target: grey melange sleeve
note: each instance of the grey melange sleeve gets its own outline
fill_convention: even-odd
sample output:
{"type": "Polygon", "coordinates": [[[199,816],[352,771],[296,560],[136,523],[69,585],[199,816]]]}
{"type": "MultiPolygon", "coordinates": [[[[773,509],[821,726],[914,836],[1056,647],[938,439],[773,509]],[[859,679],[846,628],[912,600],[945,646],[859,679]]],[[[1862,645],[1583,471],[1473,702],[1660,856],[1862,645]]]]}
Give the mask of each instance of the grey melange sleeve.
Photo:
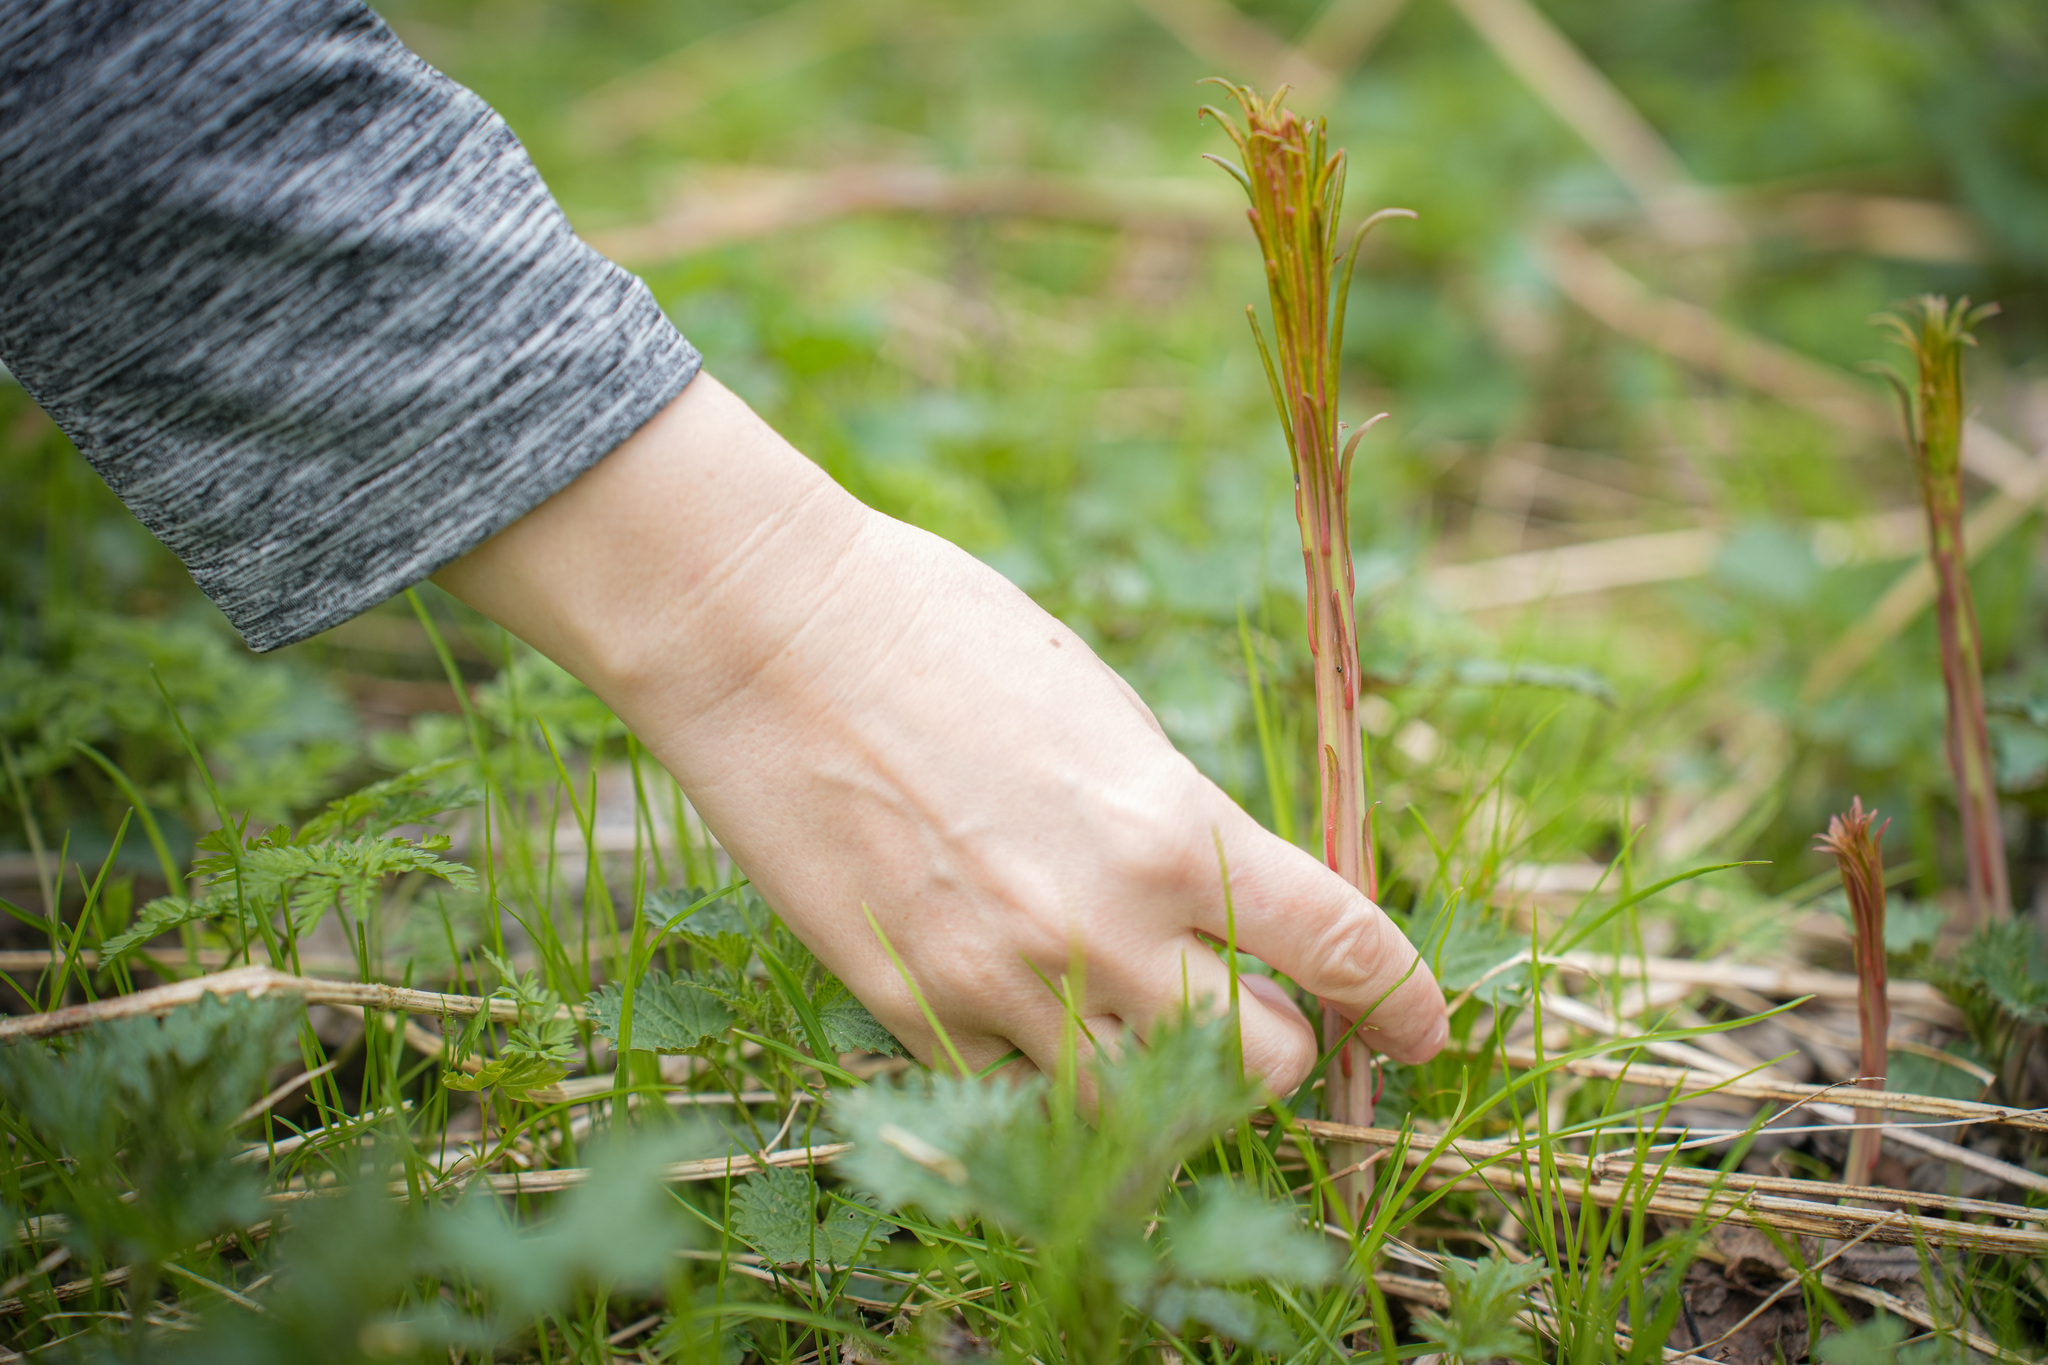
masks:
{"type": "Polygon", "coordinates": [[[477,97],[416,59],[358,0],[0,0],[0,358],[143,523],[172,550],[255,649],[304,640],[424,578],[523,515],[603,457],[682,391],[700,363],[640,282],[579,242],[507,125],[477,97]]]}

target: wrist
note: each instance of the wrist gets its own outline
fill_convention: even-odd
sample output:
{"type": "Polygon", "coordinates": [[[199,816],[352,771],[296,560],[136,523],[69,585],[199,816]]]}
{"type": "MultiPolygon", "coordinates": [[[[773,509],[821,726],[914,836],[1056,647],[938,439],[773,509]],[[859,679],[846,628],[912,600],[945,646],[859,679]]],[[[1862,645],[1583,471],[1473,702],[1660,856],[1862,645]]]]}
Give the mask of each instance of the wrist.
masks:
{"type": "Polygon", "coordinates": [[[435,576],[437,582],[582,679],[643,735],[674,732],[743,689],[805,630],[874,513],[848,494],[708,374],[700,374],[677,399],[610,455],[528,515],[435,576]]]}

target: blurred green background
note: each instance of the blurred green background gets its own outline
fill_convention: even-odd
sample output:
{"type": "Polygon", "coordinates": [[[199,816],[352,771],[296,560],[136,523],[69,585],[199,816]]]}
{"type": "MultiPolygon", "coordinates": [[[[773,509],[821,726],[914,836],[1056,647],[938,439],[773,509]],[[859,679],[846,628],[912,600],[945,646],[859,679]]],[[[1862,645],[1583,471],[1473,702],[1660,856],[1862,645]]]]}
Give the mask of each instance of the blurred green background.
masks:
{"type": "MultiPolygon", "coordinates": [[[[1971,495],[2000,514],[1977,568],[2019,893],[2029,900],[2048,845],[2048,683],[2032,481],[2048,423],[2048,10],[2034,0],[1653,0],[982,0],[396,0],[378,7],[409,45],[504,112],[581,231],[641,274],[714,372],[865,500],[964,544],[1070,622],[1136,684],[1181,746],[1257,814],[1298,835],[1313,817],[1304,751],[1309,686],[1287,461],[1241,310],[1264,290],[1231,182],[1199,158],[1228,144],[1195,116],[1207,74],[1294,87],[1351,155],[1350,212],[1402,204],[1420,219],[1383,226],[1362,258],[1347,336],[1347,415],[1393,414],[1360,449],[1355,520],[1379,827],[1394,874],[1419,895],[1449,875],[1504,896],[1563,886],[1623,848],[1656,867],[1708,855],[1764,859],[1672,931],[1692,947],[1768,949],[1783,926],[1771,900],[1823,869],[1804,850],[1853,791],[1897,818],[1889,846],[1920,862],[1920,895],[1957,880],[1933,630],[1922,612],[1858,657],[1834,653],[1917,553],[1913,476],[1881,383],[1856,367],[1887,352],[1870,315],[1929,289],[2000,301],[1969,374],[1983,424],[1971,495]],[[1250,664],[1270,705],[1278,762],[1261,761],[1250,664]]],[[[206,826],[148,665],[184,704],[235,805],[275,820],[418,750],[406,736],[454,705],[425,637],[402,602],[272,657],[254,657],[17,388],[0,386],[1,881],[25,885],[29,835],[91,862],[127,803],[72,741],[101,747],[167,812],[172,843],[206,826]]],[[[434,595],[469,677],[487,679],[512,655],[497,633],[434,595]]]]}

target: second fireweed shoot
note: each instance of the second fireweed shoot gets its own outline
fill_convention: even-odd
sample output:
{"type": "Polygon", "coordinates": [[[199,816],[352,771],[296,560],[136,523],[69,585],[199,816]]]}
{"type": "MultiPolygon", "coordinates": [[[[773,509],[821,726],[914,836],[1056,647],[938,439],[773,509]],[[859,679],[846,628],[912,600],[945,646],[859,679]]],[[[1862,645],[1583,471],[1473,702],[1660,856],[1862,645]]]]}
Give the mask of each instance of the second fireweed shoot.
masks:
{"type": "MultiPolygon", "coordinates": [[[[1831,852],[1836,858],[1853,917],[1861,1047],[1859,1087],[1884,1090],[1888,1061],[1889,1013],[1885,940],[1886,894],[1880,841],[1890,821],[1873,826],[1878,812],[1865,811],[1856,797],[1849,813],[1831,817],[1827,832],[1818,838],[1817,850],[1831,852]]],[[[1882,1135],[1875,1126],[1859,1126],[1852,1136],[1844,1176],[1845,1184],[1870,1185],[1882,1135]]],[[[1856,1109],[1858,1125],[1876,1125],[1882,1121],[1880,1110],[1856,1109]]]]}
{"type": "MultiPolygon", "coordinates": [[[[1243,186],[1250,200],[1248,216],[1264,259],[1273,333],[1270,345],[1253,306],[1246,306],[1291,456],[1307,589],[1306,611],[1315,682],[1318,762],[1325,861],[1369,898],[1378,899],[1365,800],[1354,575],[1350,550],[1348,494],[1351,459],[1369,421],[1346,441],[1338,418],[1339,366],[1349,285],[1359,248],[1370,227],[1388,216],[1415,216],[1406,209],[1386,209],[1367,218],[1345,243],[1339,226],[1345,179],[1346,153],[1328,149],[1323,121],[1306,119],[1282,106],[1285,88],[1265,99],[1247,88],[1217,80],[1231,93],[1244,118],[1243,126],[1216,107],[1204,107],[1236,145],[1242,164],[1209,156],[1243,186]]],[[[1355,1041],[1344,1048],[1326,1081],[1329,1112],[1339,1122],[1369,1125],[1374,1114],[1369,1049],[1355,1041]]],[[[1340,1037],[1350,1024],[1325,1007],[1325,1038],[1340,1037]]]]}
{"type": "Polygon", "coordinates": [[[1946,747],[1956,786],[1967,867],[1970,924],[1979,925],[2011,916],[2011,897],[1986,713],[1981,639],[1970,590],[1962,498],[1961,456],[1965,411],[1961,361],[1963,347],[1976,344],[1970,330],[1998,307],[1928,295],[1917,299],[1903,314],[1885,314],[1877,320],[1913,353],[1917,372],[1911,388],[1887,370],[1882,372],[1898,393],[1927,513],[1930,562],[1935,577],[1937,622],[1948,713],[1946,747]]]}

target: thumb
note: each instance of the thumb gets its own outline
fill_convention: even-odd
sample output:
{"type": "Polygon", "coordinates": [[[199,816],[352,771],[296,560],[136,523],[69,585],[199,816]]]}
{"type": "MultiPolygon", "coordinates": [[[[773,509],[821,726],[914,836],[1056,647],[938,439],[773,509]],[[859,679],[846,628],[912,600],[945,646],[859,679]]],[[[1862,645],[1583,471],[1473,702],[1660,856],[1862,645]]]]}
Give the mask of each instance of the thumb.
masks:
{"type": "Polygon", "coordinates": [[[1396,924],[1369,899],[1307,853],[1256,827],[1253,839],[1230,859],[1238,946],[1282,972],[1351,1019],[1363,1019],[1357,1035],[1399,1062],[1416,1063],[1434,1056],[1449,1038],[1444,998],[1426,962],[1396,924]]]}

